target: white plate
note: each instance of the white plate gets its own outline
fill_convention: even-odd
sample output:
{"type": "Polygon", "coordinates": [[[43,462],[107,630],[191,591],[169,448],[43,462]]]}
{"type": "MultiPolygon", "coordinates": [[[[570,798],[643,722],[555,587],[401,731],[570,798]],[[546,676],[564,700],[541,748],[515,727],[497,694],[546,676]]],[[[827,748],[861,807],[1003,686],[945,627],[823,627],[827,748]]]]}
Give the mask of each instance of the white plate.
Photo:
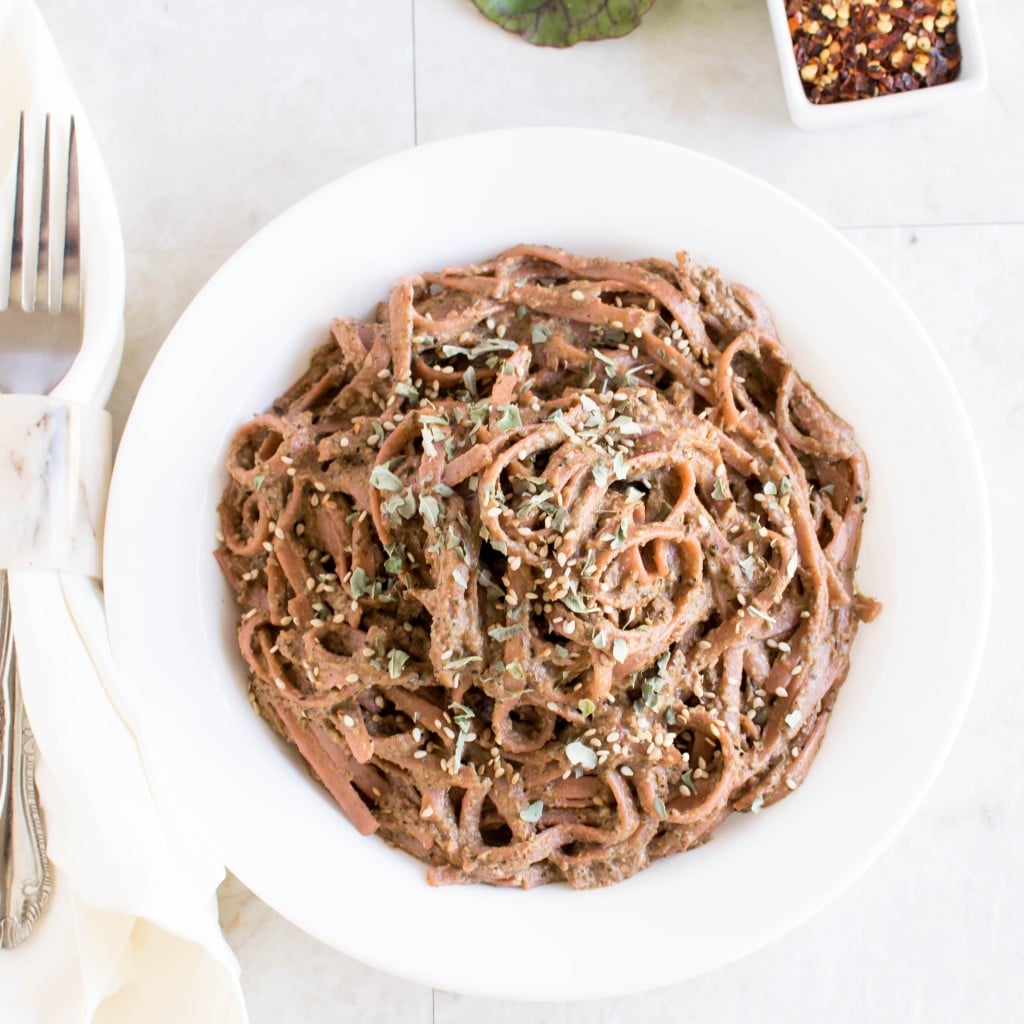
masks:
{"type": "Polygon", "coordinates": [[[792,199],[723,163],[661,142],[602,132],[530,129],[459,138],[404,152],[348,175],[309,197],[259,233],[217,273],[176,325],[143,385],[122,442],[110,497],[105,562],[108,615],[115,655],[132,675],[152,752],[170,766],[226,865],[264,900],[312,935],[373,966],[441,988],[508,998],[569,999],[625,993],[675,982],[742,956],[788,931],[837,894],[879,854],[920,801],[952,743],[978,668],[989,604],[990,540],[985,489],[971,432],[951,380],[918,322],[886,281],[849,243],[792,199]],[[863,590],[885,601],[885,613],[856,640],[852,667],[818,760],[801,790],[758,816],[734,816],[707,847],[668,859],[619,886],[585,893],[554,885],[527,893],[483,887],[429,888],[420,863],[356,832],[249,706],[235,639],[235,606],[212,557],[226,443],[233,430],[297,378],[334,315],[365,315],[402,273],[482,258],[518,241],[551,243],[589,254],[669,257],[683,246],[766,297],[799,369],[855,428],[871,461],[872,492],[859,577],[863,590]]]}

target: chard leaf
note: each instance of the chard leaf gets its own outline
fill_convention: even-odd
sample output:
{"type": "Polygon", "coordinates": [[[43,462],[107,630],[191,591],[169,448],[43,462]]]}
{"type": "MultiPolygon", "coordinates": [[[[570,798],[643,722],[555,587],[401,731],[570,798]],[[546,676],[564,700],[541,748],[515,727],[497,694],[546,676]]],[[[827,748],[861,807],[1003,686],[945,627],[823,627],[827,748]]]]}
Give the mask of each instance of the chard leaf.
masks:
{"type": "Polygon", "coordinates": [[[568,47],[580,42],[619,37],[629,33],[639,25],[643,16],[651,6],[654,0],[474,0],[475,5],[488,18],[508,31],[518,34],[530,43],[543,46],[568,47]]]}

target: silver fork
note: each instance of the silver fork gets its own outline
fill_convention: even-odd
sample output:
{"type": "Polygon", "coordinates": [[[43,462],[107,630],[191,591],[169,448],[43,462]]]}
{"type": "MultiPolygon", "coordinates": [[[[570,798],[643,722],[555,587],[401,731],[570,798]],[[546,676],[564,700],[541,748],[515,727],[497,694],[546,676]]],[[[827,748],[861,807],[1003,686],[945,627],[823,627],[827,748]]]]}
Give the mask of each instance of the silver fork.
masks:
{"type": "MultiPolygon", "coordinates": [[[[79,188],[74,119],[70,123],[67,151],[67,181],[63,196],[57,196],[50,174],[51,118],[47,114],[44,137],[35,295],[26,295],[24,228],[25,222],[26,125],[24,112],[20,117],[15,183],[15,198],[10,267],[10,296],[6,309],[0,311],[0,391],[28,394],[48,394],[65,375],[82,345],[79,188]],[[59,268],[51,273],[51,203],[63,199],[65,236],[59,268]]],[[[46,835],[35,784],[35,743],[22,703],[15,647],[11,626],[10,594],[6,569],[0,567],[0,948],[13,948],[26,939],[46,905],[52,885],[51,867],[46,852],[46,835]]]]}

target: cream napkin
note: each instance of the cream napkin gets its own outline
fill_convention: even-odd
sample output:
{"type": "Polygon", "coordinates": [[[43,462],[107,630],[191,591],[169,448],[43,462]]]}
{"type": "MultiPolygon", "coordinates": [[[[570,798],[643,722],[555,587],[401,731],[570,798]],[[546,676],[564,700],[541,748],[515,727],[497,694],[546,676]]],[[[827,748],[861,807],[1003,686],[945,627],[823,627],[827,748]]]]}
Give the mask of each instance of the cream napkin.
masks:
{"type": "MultiPolygon", "coordinates": [[[[0,1019],[7,1024],[242,1024],[247,1018],[238,981],[238,967],[217,923],[216,889],[224,868],[193,833],[160,767],[149,762],[147,740],[129,716],[131,682],[119,675],[110,655],[99,586],[91,579],[66,573],[19,571],[10,572],[15,632],[25,703],[39,749],[38,781],[55,873],[51,903],[28,941],[16,950],[0,950],[0,1019]]],[[[86,288],[86,340],[81,357],[55,393],[64,398],[104,404],[120,358],[124,251],[106,173],[46,26],[31,0],[0,1],[0,182],[8,178],[12,157],[10,122],[19,109],[75,113],[79,125],[86,288]]]]}

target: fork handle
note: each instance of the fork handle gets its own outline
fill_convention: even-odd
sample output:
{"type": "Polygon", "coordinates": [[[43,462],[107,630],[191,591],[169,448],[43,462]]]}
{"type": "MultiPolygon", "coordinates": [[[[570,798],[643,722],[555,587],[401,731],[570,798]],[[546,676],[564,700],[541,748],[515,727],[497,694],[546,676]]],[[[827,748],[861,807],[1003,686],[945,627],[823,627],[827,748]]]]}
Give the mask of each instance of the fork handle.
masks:
{"type": "Polygon", "coordinates": [[[14,948],[27,938],[46,905],[52,886],[51,866],[46,853],[46,836],[35,783],[36,744],[22,703],[13,631],[7,570],[0,569],[0,948],[14,948]]]}

